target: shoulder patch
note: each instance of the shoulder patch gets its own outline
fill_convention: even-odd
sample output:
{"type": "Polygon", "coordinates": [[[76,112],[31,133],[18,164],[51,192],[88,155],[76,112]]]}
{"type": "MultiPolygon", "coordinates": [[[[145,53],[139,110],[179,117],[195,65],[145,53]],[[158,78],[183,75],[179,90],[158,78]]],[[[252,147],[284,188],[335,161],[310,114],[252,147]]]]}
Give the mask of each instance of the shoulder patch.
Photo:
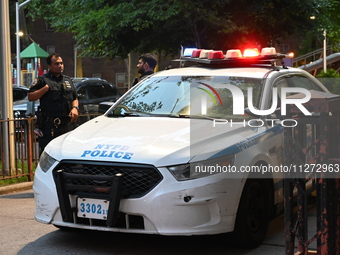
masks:
{"type": "Polygon", "coordinates": [[[39,80],[37,77],[33,82],[31,87],[33,87],[37,85],[39,81],[39,80]]]}

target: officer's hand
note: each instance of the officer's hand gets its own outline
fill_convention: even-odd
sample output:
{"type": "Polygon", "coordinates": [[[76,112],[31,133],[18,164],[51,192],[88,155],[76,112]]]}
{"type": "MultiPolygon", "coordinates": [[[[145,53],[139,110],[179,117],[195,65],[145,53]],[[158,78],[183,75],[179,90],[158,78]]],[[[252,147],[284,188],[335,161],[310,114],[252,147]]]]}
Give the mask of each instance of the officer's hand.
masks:
{"type": "Polygon", "coordinates": [[[78,117],[78,110],[76,108],[72,108],[72,109],[69,114],[69,115],[71,118],[71,122],[76,122],[76,121],[78,117]]]}

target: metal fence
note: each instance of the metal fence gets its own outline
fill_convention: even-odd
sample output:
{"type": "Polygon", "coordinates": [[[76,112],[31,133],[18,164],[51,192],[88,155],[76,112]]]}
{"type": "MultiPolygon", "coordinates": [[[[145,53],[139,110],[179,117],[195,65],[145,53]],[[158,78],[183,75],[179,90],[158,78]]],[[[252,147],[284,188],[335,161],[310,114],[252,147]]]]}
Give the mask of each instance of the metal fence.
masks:
{"type": "MultiPolygon", "coordinates": [[[[323,56],[324,49],[322,48],[319,49],[308,53],[307,54],[296,57],[293,59],[292,64],[293,67],[297,67],[305,65],[315,61],[324,57],[323,56]]],[[[326,54],[329,55],[333,53],[331,46],[327,46],[326,50],[326,54]]]]}
{"type": "MultiPolygon", "coordinates": [[[[21,118],[9,120],[0,120],[0,180],[16,178],[26,178],[27,181],[33,181],[34,172],[39,160],[39,153],[38,138],[34,132],[36,117],[28,117],[26,118],[21,118]]],[[[99,115],[97,114],[85,114],[78,117],[78,124],[80,125],[99,115]]]]}
{"type": "Polygon", "coordinates": [[[306,108],[314,113],[312,116],[304,116],[299,109],[295,108],[290,105],[287,109],[287,117],[295,120],[298,125],[293,128],[284,130],[284,157],[285,165],[296,166],[299,170],[286,173],[284,182],[285,208],[285,221],[286,255],[305,254],[333,255],[340,254],[340,180],[339,175],[340,153],[340,139],[339,135],[340,129],[340,96],[328,93],[315,92],[309,102],[304,104],[306,108]],[[316,211],[311,214],[308,210],[311,206],[315,206],[316,211]],[[333,165],[337,170],[333,169],[333,165]]]}

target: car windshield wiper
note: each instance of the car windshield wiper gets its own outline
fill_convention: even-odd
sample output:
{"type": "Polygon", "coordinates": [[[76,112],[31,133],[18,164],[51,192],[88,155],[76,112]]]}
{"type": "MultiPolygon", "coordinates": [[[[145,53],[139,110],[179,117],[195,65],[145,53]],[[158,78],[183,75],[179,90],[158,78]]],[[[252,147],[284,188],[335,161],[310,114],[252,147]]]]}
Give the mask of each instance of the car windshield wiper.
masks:
{"type": "Polygon", "coordinates": [[[125,114],[123,115],[128,116],[141,116],[139,113],[135,112],[128,111],[123,113],[125,114]]]}
{"type": "Polygon", "coordinates": [[[176,114],[172,113],[173,114],[169,114],[168,117],[180,118],[184,118],[199,119],[205,119],[214,120],[214,118],[206,116],[198,115],[181,114],[176,114]]]}
{"type": "Polygon", "coordinates": [[[184,114],[178,114],[172,113],[168,115],[164,115],[167,117],[182,118],[190,118],[191,116],[192,115],[184,114]]]}
{"type": "Polygon", "coordinates": [[[123,112],[125,113],[115,114],[113,113],[107,115],[110,117],[127,117],[131,116],[136,117],[142,116],[136,112],[123,112]]]}

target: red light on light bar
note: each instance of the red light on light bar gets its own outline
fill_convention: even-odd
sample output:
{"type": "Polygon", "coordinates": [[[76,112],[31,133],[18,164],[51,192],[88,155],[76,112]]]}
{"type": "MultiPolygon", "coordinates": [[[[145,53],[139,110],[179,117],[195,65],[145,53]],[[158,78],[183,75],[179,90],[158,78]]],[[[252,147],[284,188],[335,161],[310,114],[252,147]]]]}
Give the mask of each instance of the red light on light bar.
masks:
{"type": "Polygon", "coordinates": [[[210,53],[209,51],[208,58],[209,59],[224,59],[224,56],[222,51],[211,51],[210,53]]]}
{"type": "Polygon", "coordinates": [[[252,48],[254,49],[245,49],[243,56],[246,57],[255,57],[259,56],[259,52],[257,48],[252,48]]]}
{"type": "Polygon", "coordinates": [[[200,56],[200,52],[201,54],[202,49],[195,49],[197,50],[193,50],[191,57],[195,58],[199,58],[200,56]]]}

